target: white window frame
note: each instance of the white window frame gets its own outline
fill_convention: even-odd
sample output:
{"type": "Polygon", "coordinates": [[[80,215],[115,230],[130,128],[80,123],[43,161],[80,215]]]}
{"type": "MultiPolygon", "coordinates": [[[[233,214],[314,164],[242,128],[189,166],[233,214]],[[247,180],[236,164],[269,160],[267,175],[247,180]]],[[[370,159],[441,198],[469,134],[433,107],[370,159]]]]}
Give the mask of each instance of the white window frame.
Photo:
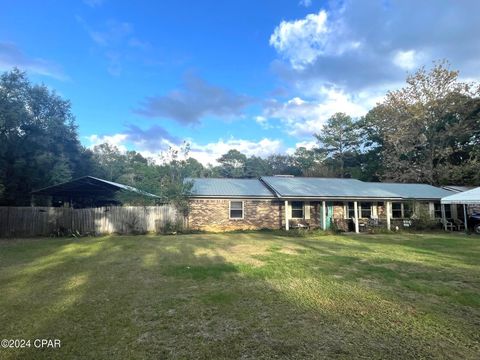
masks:
{"type": "MultiPolygon", "coordinates": [[[[244,201],[240,200],[230,200],[229,203],[229,219],[232,220],[243,220],[245,217],[245,206],[244,201]],[[241,202],[242,206],[242,217],[231,217],[231,206],[232,202],[241,202]]],[[[234,209],[237,210],[239,209],[234,209]]]]}
{"type": "Polygon", "coordinates": [[[391,209],[391,218],[394,219],[404,219],[404,211],[403,202],[392,202],[391,209]],[[393,205],[395,204],[400,204],[400,217],[394,217],[393,214],[393,205]]]}
{"type": "MultiPolygon", "coordinates": [[[[442,219],[442,214],[441,203],[432,203],[433,205],[433,219],[442,219]],[[438,210],[435,209],[435,206],[438,205],[438,210]],[[437,212],[439,216],[437,218],[437,212]]],[[[446,210],[446,207],[445,208],[446,210]]]]}
{"type": "MultiPolygon", "coordinates": [[[[366,219],[372,219],[373,211],[372,206],[373,208],[373,202],[367,201],[363,202],[366,203],[370,203],[370,217],[364,219],[366,219]]],[[[358,205],[358,210],[359,218],[363,219],[362,214],[362,205],[361,207],[362,202],[359,202],[358,205]]]]}
{"type": "MultiPolygon", "coordinates": [[[[290,218],[293,219],[304,219],[305,215],[305,203],[302,201],[292,201],[290,207],[290,218]],[[302,217],[293,217],[293,213],[294,209],[293,208],[293,203],[296,202],[297,202],[302,204],[301,208],[302,212],[302,217]]],[[[298,210],[300,209],[295,209],[298,210]]]]}
{"type": "Polygon", "coordinates": [[[344,202],[344,219],[352,219],[355,217],[349,217],[349,203],[352,203],[352,209],[354,213],[354,202],[352,201],[350,202],[346,201],[348,202],[344,202]]]}

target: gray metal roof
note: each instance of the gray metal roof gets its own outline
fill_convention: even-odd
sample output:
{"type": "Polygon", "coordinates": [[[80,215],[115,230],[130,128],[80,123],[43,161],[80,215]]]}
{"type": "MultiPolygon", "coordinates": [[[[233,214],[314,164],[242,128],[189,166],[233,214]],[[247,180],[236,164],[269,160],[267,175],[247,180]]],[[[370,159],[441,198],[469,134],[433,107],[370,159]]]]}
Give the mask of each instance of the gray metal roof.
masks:
{"type": "Polygon", "coordinates": [[[476,188],[473,186],[467,186],[449,185],[444,185],[446,186],[442,186],[442,188],[450,191],[457,192],[462,192],[470,190],[476,188]]]}
{"type": "Polygon", "coordinates": [[[430,200],[438,199],[438,200],[455,192],[426,184],[398,183],[380,183],[368,182],[367,184],[372,187],[391,192],[396,194],[401,197],[405,199],[432,199],[430,200]]]}
{"type": "Polygon", "coordinates": [[[394,200],[411,199],[439,200],[443,197],[453,194],[453,192],[440,188],[425,184],[384,183],[364,182],[356,179],[334,178],[321,178],[274,176],[267,176],[260,179],[201,178],[189,179],[193,181],[192,196],[205,197],[267,197],[290,198],[316,198],[357,199],[390,199],[394,200]]]}
{"type": "Polygon", "coordinates": [[[100,195],[114,191],[120,191],[120,190],[133,192],[146,197],[159,198],[159,196],[149,193],[131,186],[121,184],[94,177],[90,176],[85,176],[70,181],[33,191],[32,194],[37,195],[64,196],[87,196],[100,195]]]}
{"type": "Polygon", "coordinates": [[[372,198],[393,199],[402,198],[397,193],[387,189],[372,185],[374,183],[367,183],[356,179],[334,178],[313,178],[291,177],[278,177],[273,176],[269,177],[262,177],[261,180],[271,188],[281,197],[313,197],[336,198],[372,198]]]}
{"type": "Polygon", "coordinates": [[[267,187],[257,179],[242,179],[220,178],[195,178],[193,179],[187,179],[187,181],[193,181],[193,186],[191,192],[191,196],[208,197],[274,197],[271,191],[269,191],[267,187]]]}
{"type": "Polygon", "coordinates": [[[454,194],[449,196],[447,196],[441,199],[441,203],[446,204],[480,204],[480,187],[479,187],[463,192],[454,194]]]}

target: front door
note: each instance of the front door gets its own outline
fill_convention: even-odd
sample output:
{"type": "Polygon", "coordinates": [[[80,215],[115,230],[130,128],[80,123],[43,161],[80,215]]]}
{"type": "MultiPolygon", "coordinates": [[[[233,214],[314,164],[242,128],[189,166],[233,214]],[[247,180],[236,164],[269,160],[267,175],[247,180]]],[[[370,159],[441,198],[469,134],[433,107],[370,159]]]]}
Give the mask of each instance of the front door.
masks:
{"type": "MultiPolygon", "coordinates": [[[[326,202],[326,215],[325,217],[326,229],[330,229],[333,217],[333,202],[326,202]]],[[[323,228],[323,215],[322,202],[320,202],[319,221],[320,225],[321,223],[321,228],[323,228]]]]}
{"type": "Polygon", "coordinates": [[[333,202],[326,202],[327,207],[326,210],[326,228],[329,229],[330,229],[333,219],[333,202]]]}

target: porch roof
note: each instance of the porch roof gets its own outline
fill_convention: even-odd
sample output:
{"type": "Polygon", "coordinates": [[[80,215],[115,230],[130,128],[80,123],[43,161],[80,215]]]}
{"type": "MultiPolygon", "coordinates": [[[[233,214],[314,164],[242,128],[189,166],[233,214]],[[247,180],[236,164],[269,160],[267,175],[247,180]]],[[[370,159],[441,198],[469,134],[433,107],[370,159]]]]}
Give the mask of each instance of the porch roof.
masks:
{"type": "Polygon", "coordinates": [[[385,183],[369,182],[368,184],[371,186],[388,191],[395,193],[403,199],[432,200],[439,200],[444,197],[455,193],[454,191],[448,190],[430,185],[426,184],[412,183],[385,183]]]}
{"type": "Polygon", "coordinates": [[[480,204],[480,187],[479,187],[463,192],[454,194],[449,196],[447,196],[441,199],[441,203],[444,204],[480,204]]]}

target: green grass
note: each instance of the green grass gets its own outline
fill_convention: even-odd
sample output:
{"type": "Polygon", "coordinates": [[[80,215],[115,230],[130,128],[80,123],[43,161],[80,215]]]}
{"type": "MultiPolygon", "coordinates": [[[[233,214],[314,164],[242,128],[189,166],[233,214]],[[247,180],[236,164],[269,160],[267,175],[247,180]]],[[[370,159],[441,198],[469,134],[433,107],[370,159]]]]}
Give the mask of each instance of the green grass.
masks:
{"type": "Polygon", "coordinates": [[[29,239],[0,241],[0,339],[61,339],[62,349],[0,349],[0,359],[57,359],[80,358],[93,359],[193,358],[200,359],[243,358],[247,359],[298,358],[384,359],[433,358],[480,359],[480,237],[448,234],[317,235],[290,238],[274,233],[245,233],[91,238],[73,239],[29,239]]]}

